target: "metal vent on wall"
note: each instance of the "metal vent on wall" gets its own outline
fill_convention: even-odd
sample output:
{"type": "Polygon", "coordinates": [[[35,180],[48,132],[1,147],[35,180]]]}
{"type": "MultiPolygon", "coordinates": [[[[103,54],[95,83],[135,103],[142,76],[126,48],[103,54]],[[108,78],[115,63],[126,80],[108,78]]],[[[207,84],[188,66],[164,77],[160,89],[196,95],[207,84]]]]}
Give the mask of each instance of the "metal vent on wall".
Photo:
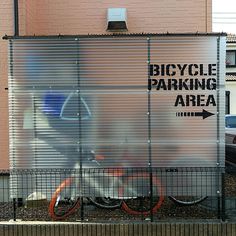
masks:
{"type": "Polygon", "coordinates": [[[126,31],[128,30],[127,25],[127,12],[126,8],[109,8],[107,12],[107,30],[110,31],[126,31]]]}

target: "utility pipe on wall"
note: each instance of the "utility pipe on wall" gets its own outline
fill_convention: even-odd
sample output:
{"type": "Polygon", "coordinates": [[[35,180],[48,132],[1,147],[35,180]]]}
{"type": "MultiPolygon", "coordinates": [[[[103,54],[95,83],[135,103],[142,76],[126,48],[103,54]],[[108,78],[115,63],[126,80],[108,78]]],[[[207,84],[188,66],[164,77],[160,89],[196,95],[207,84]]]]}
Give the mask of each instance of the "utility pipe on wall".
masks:
{"type": "Polygon", "coordinates": [[[14,0],[14,36],[19,36],[19,19],[18,4],[18,0],[14,0]]]}

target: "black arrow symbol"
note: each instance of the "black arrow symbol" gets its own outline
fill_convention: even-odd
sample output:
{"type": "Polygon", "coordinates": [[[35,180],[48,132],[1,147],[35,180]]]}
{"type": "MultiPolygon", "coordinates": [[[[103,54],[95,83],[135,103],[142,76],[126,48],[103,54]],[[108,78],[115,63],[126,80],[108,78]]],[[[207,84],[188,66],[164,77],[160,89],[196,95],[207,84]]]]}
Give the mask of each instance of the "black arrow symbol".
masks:
{"type": "Polygon", "coordinates": [[[202,116],[203,118],[204,119],[210,116],[214,115],[214,113],[209,112],[203,109],[202,112],[195,112],[195,116],[202,116]]]}
{"type": "Polygon", "coordinates": [[[210,116],[214,115],[214,113],[209,112],[203,109],[202,112],[178,112],[177,111],[176,116],[182,116],[187,117],[185,116],[189,117],[198,116],[202,116],[203,119],[208,118],[210,116]]]}

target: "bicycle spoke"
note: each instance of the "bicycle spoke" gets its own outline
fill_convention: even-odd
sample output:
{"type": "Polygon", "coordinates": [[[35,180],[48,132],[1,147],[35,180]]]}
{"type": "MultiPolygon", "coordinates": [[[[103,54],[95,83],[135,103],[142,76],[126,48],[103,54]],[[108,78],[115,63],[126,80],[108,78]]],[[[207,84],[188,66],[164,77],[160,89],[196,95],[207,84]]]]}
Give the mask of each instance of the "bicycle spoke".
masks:
{"type": "Polygon", "coordinates": [[[118,199],[115,199],[103,197],[98,197],[96,198],[89,198],[91,202],[95,205],[100,208],[111,209],[113,209],[120,208],[122,203],[122,200],[118,199]]]}

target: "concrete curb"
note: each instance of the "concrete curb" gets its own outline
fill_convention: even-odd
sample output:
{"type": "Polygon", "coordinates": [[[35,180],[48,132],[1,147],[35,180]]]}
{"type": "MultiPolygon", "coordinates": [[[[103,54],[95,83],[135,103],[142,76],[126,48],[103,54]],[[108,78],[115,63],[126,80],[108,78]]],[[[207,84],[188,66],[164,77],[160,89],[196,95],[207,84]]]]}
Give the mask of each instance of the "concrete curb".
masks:
{"type": "Polygon", "coordinates": [[[0,236],[70,236],[236,236],[236,223],[228,223],[215,222],[183,223],[179,222],[173,223],[150,223],[114,224],[110,224],[72,223],[65,223],[43,222],[0,222],[0,236]]]}

